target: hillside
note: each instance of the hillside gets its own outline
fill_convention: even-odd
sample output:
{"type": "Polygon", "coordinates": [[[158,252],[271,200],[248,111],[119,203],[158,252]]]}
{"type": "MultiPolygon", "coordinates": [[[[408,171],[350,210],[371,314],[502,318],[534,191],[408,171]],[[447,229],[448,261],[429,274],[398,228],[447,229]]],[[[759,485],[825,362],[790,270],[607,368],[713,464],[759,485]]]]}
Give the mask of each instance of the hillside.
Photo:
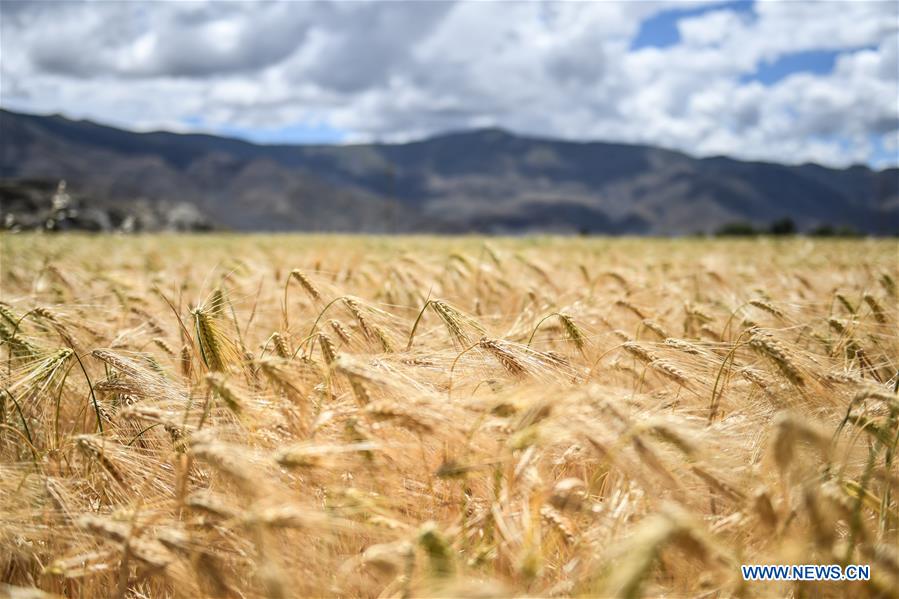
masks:
{"type": "Polygon", "coordinates": [[[0,111],[0,177],[7,182],[67,180],[71,191],[98,205],[189,205],[214,224],[239,230],[315,230],[381,232],[435,231],[440,232],[560,232],[682,234],[713,230],[728,222],[745,221],[763,225],[789,216],[804,230],[823,224],[844,225],[872,234],[890,234],[899,231],[899,169],[875,171],[861,165],[842,170],[813,165],[794,166],[740,161],[722,157],[699,159],[681,153],[652,147],[598,142],[584,143],[528,138],[494,128],[449,134],[411,143],[322,146],[261,145],[209,135],[129,132],[89,122],[0,111]]]}

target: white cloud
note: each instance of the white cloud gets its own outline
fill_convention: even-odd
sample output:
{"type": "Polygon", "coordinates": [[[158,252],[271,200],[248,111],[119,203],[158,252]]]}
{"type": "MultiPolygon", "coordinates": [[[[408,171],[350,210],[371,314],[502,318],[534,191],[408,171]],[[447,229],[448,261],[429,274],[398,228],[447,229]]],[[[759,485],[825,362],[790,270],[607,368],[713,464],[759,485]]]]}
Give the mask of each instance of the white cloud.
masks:
{"type": "Polygon", "coordinates": [[[0,4],[0,104],[16,110],[63,113],[135,128],[184,128],[200,116],[203,128],[273,129],[305,122],[322,123],[347,131],[349,140],[408,139],[450,129],[495,125],[546,136],[651,143],[702,155],[726,154],[744,158],[843,165],[855,162],[897,162],[875,153],[874,137],[885,150],[894,152],[897,126],[897,24],[896,4],[885,2],[758,2],[752,14],[721,8],[679,20],[680,43],[671,47],[629,50],[644,18],[679,6],[671,2],[533,3],[72,3],[0,4]],[[747,79],[763,62],[810,49],[841,52],[832,74],[795,73],[769,86],[747,79]]]}
{"type": "Polygon", "coordinates": [[[683,44],[692,47],[700,47],[725,43],[729,39],[738,34],[746,31],[749,26],[747,23],[749,16],[730,10],[719,10],[710,12],[698,17],[681,19],[678,24],[678,30],[683,44]]]}

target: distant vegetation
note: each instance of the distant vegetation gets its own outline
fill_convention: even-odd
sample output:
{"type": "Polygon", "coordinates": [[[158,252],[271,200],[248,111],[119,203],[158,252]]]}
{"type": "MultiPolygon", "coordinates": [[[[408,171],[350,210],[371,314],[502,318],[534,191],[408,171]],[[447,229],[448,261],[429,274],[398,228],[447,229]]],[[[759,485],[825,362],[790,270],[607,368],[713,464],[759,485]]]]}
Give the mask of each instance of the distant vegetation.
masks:
{"type": "MultiPolygon", "coordinates": [[[[759,228],[748,222],[737,222],[729,223],[719,228],[714,234],[719,237],[751,237],[763,235],[787,236],[795,235],[801,233],[791,218],[783,218],[773,222],[766,228],[759,228]]],[[[818,225],[804,234],[814,237],[859,237],[861,233],[849,226],[818,225]]]]}

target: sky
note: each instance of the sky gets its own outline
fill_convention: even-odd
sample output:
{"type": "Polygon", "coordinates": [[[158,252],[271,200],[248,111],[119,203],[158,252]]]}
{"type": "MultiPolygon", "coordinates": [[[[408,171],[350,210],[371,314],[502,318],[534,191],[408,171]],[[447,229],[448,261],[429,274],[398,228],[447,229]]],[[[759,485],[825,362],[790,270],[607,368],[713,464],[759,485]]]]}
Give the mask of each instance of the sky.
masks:
{"type": "Polygon", "coordinates": [[[893,1],[813,2],[803,0],[573,2],[80,2],[1,2],[0,7],[0,106],[11,110],[83,118],[135,130],[203,131],[268,143],[344,143],[411,140],[442,132],[491,126],[540,137],[649,144],[680,150],[696,156],[727,155],[743,159],[845,166],[859,163],[881,167],[899,164],[899,3],[893,1]]]}

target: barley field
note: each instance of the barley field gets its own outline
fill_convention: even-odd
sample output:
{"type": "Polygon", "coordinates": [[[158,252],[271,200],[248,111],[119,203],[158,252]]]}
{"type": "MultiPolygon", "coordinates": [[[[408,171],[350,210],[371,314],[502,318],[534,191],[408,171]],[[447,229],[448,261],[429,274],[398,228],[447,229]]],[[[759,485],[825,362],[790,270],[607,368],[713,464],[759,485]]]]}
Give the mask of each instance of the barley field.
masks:
{"type": "Polygon", "coordinates": [[[899,596],[899,429],[896,241],[726,240],[403,238],[320,236],[3,236],[0,326],[0,597],[144,597],[873,596],[899,596]],[[870,564],[868,582],[745,582],[740,564],[870,564]]]}

